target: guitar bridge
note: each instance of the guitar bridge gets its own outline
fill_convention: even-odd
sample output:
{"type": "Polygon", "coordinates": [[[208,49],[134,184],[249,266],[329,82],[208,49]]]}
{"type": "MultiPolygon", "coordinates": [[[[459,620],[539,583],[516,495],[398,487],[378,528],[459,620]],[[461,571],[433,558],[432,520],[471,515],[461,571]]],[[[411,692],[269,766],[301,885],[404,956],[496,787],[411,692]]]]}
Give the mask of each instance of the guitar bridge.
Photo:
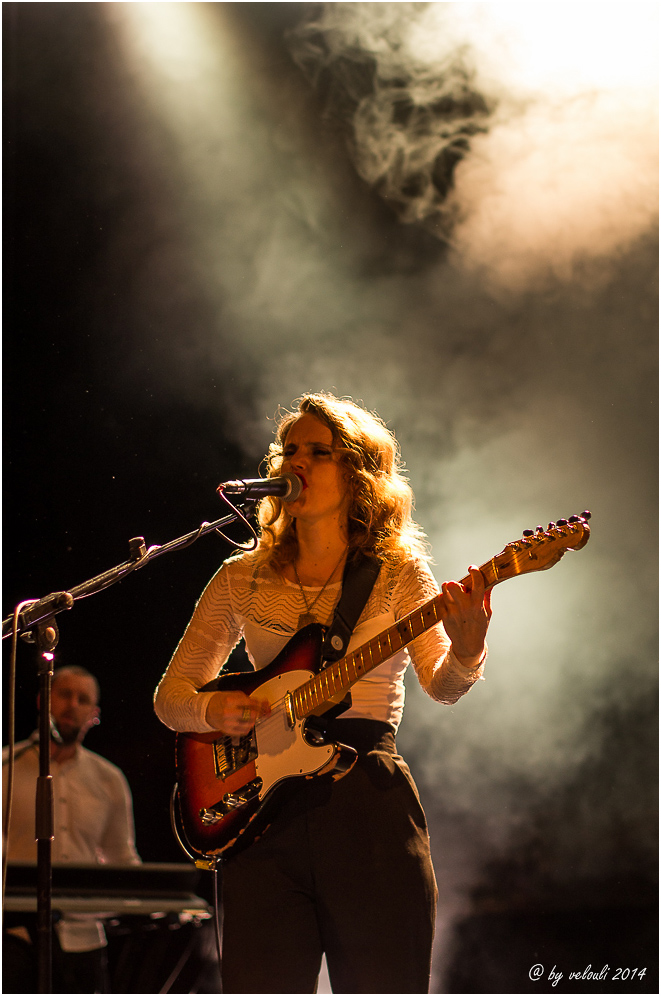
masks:
{"type": "Polygon", "coordinates": [[[215,773],[217,777],[223,780],[243,766],[256,758],[258,754],[253,731],[251,733],[235,742],[236,738],[226,736],[212,742],[215,773]]]}

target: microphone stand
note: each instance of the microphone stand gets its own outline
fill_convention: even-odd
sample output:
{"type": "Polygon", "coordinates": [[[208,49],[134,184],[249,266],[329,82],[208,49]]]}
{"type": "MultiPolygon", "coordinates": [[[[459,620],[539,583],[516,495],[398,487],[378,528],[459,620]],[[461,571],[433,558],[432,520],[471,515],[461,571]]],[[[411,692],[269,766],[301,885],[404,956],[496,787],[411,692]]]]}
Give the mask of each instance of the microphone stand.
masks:
{"type": "MultiPolygon", "coordinates": [[[[37,848],[37,964],[39,993],[52,993],[52,842],[54,838],[54,817],[52,776],[50,770],[50,716],[53,651],[60,636],[54,615],[72,608],[76,600],[103,590],[159,556],[188,547],[203,535],[216,531],[234,546],[241,546],[222,534],[221,529],[237,519],[243,520],[253,534],[253,545],[241,549],[253,549],[257,541],[254,530],[241,511],[223,498],[234,512],[211,523],[203,522],[197,529],[163,545],[146,548],[143,536],[129,540],[129,559],[66,592],[56,592],[34,601],[19,613],[16,622],[21,638],[36,645],[39,656],[38,670],[40,703],[39,720],[39,773],[36,790],[35,821],[37,848]]],[[[13,614],[2,621],[2,640],[14,633],[15,621],[13,614]]]]}
{"type": "Polygon", "coordinates": [[[50,716],[53,649],[57,644],[59,635],[55,618],[51,617],[35,627],[34,637],[39,653],[39,774],[36,787],[35,834],[37,845],[37,976],[40,994],[52,992],[52,934],[51,911],[52,881],[52,843],[54,836],[53,781],[50,769],[50,716]]]}

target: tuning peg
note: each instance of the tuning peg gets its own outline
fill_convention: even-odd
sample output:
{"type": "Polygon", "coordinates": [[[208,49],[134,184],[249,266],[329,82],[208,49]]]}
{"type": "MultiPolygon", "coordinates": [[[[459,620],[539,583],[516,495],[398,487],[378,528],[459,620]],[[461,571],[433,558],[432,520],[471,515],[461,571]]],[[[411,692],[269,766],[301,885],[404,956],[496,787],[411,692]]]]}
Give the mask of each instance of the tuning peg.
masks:
{"type": "Polygon", "coordinates": [[[554,522],[549,522],[548,526],[548,530],[552,530],[556,528],[556,523],[554,522]]]}
{"type": "Polygon", "coordinates": [[[536,528],[536,532],[539,533],[544,533],[544,528],[542,525],[538,525],[536,528]]]}
{"type": "Polygon", "coordinates": [[[557,525],[561,527],[563,527],[567,525],[568,524],[568,520],[564,518],[562,518],[558,520],[557,525]]]}
{"type": "Polygon", "coordinates": [[[534,535],[534,531],[529,529],[525,529],[524,531],[523,529],[523,536],[528,537],[529,537],[534,535]]]}
{"type": "Polygon", "coordinates": [[[574,515],[569,518],[569,522],[576,523],[576,522],[585,521],[591,518],[591,513],[586,510],[580,515],[574,515]]]}

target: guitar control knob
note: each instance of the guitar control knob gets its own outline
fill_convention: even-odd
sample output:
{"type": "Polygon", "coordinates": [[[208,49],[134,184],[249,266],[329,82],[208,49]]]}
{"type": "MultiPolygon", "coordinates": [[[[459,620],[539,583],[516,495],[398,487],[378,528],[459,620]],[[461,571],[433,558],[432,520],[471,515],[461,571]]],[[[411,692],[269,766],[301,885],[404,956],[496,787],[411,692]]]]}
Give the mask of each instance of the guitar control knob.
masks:
{"type": "Polygon", "coordinates": [[[528,537],[533,536],[534,534],[533,530],[527,529],[523,531],[523,536],[528,537]]]}
{"type": "Polygon", "coordinates": [[[587,510],[586,510],[582,512],[582,516],[580,516],[588,521],[591,517],[591,512],[587,510]]]}
{"type": "Polygon", "coordinates": [[[568,524],[568,520],[563,518],[558,520],[557,525],[563,527],[567,525],[568,524]]]}
{"type": "Polygon", "coordinates": [[[538,525],[536,528],[536,532],[539,533],[544,533],[544,528],[542,525],[538,525]]]}
{"type": "MultiPolygon", "coordinates": [[[[552,522],[549,522],[548,527],[549,530],[552,530],[556,528],[556,523],[552,522]]],[[[559,520],[557,524],[561,524],[563,520],[559,520]]]]}

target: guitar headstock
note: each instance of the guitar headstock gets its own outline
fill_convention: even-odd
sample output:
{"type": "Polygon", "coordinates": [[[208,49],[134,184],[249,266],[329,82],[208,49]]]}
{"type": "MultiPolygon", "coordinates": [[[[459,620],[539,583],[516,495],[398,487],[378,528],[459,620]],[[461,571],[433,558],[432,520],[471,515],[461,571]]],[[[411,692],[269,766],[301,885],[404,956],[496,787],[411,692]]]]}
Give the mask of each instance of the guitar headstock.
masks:
{"type": "Polygon", "coordinates": [[[524,530],[521,539],[507,544],[503,551],[480,568],[489,587],[520,574],[548,569],[557,564],[567,550],[577,551],[583,548],[589,540],[590,532],[588,521],[591,516],[590,511],[585,511],[581,514],[549,523],[547,530],[540,526],[533,530],[524,530]]]}

